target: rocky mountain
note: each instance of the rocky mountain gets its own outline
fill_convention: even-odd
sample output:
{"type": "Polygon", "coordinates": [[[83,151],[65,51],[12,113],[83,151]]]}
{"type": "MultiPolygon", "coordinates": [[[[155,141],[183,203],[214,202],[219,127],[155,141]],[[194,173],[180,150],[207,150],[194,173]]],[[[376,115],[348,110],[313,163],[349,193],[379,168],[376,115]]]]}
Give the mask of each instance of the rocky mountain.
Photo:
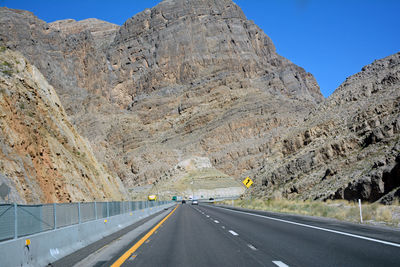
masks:
{"type": "Polygon", "coordinates": [[[282,142],[276,144],[282,152],[270,156],[269,162],[259,169],[256,176],[260,184],[255,190],[259,195],[280,196],[287,198],[318,199],[340,199],[355,200],[360,199],[373,202],[378,200],[384,203],[391,203],[395,198],[399,199],[400,195],[400,94],[400,52],[366,66],[358,73],[348,78],[325,102],[312,111],[302,124],[286,134],[282,142]]]}
{"type": "MultiPolygon", "coordinates": [[[[252,22],[247,20],[239,7],[230,1],[187,1],[178,0],[163,2],[134,16],[119,28],[112,43],[102,51],[97,48],[93,32],[101,32],[98,21],[86,21],[82,22],[64,21],[47,24],[27,12],[2,8],[0,23],[9,27],[1,27],[0,38],[2,43],[11,49],[20,51],[40,69],[55,88],[66,108],[67,113],[82,135],[89,139],[97,157],[103,162],[129,186],[151,182],[178,163],[181,159],[195,155],[209,157],[215,166],[231,175],[238,175],[263,161],[259,154],[264,147],[269,135],[279,136],[279,132],[294,124],[323,98],[313,76],[277,54],[271,40],[252,22]],[[243,161],[240,155],[250,155],[243,161]],[[297,118],[291,115],[297,113],[297,118]],[[243,128],[247,134],[243,135],[243,128]]],[[[110,31],[110,25],[105,23],[105,31],[110,31]]],[[[107,44],[109,38],[102,43],[107,44]]]]}
{"type": "Polygon", "coordinates": [[[35,66],[31,65],[20,53],[14,52],[2,47],[0,51],[0,132],[0,182],[8,185],[12,189],[8,200],[20,203],[38,203],[127,199],[127,194],[120,180],[109,174],[106,167],[99,163],[95,157],[87,140],[81,137],[70,122],[60,101],[55,91],[35,66]]]}
{"type": "Polygon", "coordinates": [[[100,50],[107,48],[114,39],[119,26],[111,23],[99,20],[94,18],[91,18],[80,21],[76,21],[72,19],[62,20],[56,21],[48,24],[49,27],[57,31],[61,32],[61,35],[65,37],[72,34],[79,34],[86,31],[90,32],[90,36],[92,37],[95,44],[95,49],[100,50]]]}
{"type": "MultiPolygon", "coordinates": [[[[255,177],[256,186],[251,193],[270,197],[273,192],[289,198],[311,198],[320,199],[340,197],[347,198],[348,194],[337,190],[347,188],[349,182],[358,181],[355,172],[343,173],[346,178],[335,180],[339,176],[343,153],[358,155],[366,151],[357,135],[347,126],[356,116],[361,103],[373,100],[378,94],[338,104],[364,90],[361,79],[353,82],[353,76],[328,99],[324,99],[312,74],[277,54],[271,39],[253,22],[247,19],[240,8],[230,0],[164,0],[151,9],[147,9],[129,19],[121,27],[94,19],[80,21],[68,20],[47,23],[37,18],[31,12],[0,8],[0,45],[20,52],[40,70],[56,91],[70,119],[81,135],[88,139],[98,160],[106,165],[115,177],[120,177],[127,188],[157,184],[162,185],[174,178],[171,171],[185,159],[199,157],[208,158],[214,168],[228,176],[239,180],[248,175],[255,177]],[[325,186],[329,182],[330,189],[325,186]]],[[[370,69],[370,83],[378,82],[377,76],[385,74],[387,70],[370,69]]],[[[362,172],[365,163],[359,159],[359,167],[355,168],[362,172]]],[[[359,117],[361,124],[370,118],[359,117]]]]}
{"type": "Polygon", "coordinates": [[[313,76],[284,58],[276,54],[274,45],[268,36],[257,26],[251,21],[247,20],[241,9],[230,0],[195,0],[189,1],[175,0],[173,1],[163,1],[153,9],[147,9],[131,18],[122,25],[109,49],[109,57],[110,63],[117,78],[114,82],[113,95],[118,104],[125,106],[132,104],[132,99],[144,93],[149,93],[175,84],[188,85],[196,83],[205,84],[212,80],[230,80],[238,82],[245,80],[261,80],[265,90],[282,92],[286,95],[293,95],[316,102],[321,101],[323,97],[313,76]]]}

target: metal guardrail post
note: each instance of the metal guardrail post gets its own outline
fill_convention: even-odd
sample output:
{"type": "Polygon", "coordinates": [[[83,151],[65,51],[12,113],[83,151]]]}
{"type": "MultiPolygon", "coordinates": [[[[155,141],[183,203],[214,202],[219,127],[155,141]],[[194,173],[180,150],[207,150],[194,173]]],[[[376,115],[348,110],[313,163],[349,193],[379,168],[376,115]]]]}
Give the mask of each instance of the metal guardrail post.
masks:
{"type": "Polygon", "coordinates": [[[95,216],[96,221],[98,219],[97,208],[97,204],[95,200],[94,204],[95,216]]]}
{"type": "Polygon", "coordinates": [[[107,217],[109,217],[109,202],[106,202],[107,213],[107,217]]]}
{"type": "Polygon", "coordinates": [[[18,204],[14,203],[14,239],[17,239],[18,237],[18,224],[17,209],[17,205],[18,204]]]}
{"type": "Polygon", "coordinates": [[[82,223],[81,222],[81,204],[82,203],[78,202],[78,224],[82,223]]]}
{"type": "Polygon", "coordinates": [[[56,203],[53,204],[53,208],[54,222],[54,229],[57,229],[57,225],[56,212],[56,203]]]}

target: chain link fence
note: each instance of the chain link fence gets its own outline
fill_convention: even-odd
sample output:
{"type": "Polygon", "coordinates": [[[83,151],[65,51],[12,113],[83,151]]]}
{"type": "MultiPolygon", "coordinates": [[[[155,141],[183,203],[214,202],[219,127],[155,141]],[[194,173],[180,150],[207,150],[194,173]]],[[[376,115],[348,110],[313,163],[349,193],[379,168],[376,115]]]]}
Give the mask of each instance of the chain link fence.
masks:
{"type": "Polygon", "coordinates": [[[52,230],[72,225],[109,217],[147,208],[158,206],[170,203],[170,201],[132,201],[130,202],[99,202],[77,203],[48,204],[34,205],[0,204],[0,242],[45,231],[52,230]]]}

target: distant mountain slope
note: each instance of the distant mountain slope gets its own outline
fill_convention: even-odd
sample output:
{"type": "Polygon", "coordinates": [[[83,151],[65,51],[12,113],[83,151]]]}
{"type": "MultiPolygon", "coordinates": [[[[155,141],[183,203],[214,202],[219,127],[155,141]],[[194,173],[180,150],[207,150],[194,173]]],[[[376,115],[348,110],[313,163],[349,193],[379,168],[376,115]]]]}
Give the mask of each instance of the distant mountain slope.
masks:
{"type": "Polygon", "coordinates": [[[372,201],[398,194],[396,153],[398,108],[396,104],[398,93],[398,54],[376,62],[350,78],[328,99],[324,99],[312,74],[277,54],[272,42],[259,27],[247,19],[240,8],[230,0],[165,0],[127,20],[121,27],[94,18],[81,21],[65,20],[47,24],[29,12],[0,8],[0,44],[21,53],[40,70],[57,92],[71,121],[82,135],[88,139],[98,160],[106,165],[113,175],[120,177],[128,188],[164,182],[168,185],[166,174],[185,158],[206,157],[211,161],[212,167],[239,180],[248,175],[255,179],[255,187],[250,193],[269,197],[274,194],[289,198],[314,199],[341,198],[354,199],[359,197],[372,201]]]}
{"type": "Polygon", "coordinates": [[[96,49],[104,49],[108,47],[110,43],[114,40],[116,33],[120,27],[117,25],[107,22],[93,18],[80,21],[76,21],[72,19],[62,20],[56,21],[48,24],[51,28],[60,31],[62,35],[67,36],[73,34],[78,34],[87,31],[89,31],[94,41],[96,49]]]}
{"type": "Polygon", "coordinates": [[[97,161],[93,154],[89,143],[82,138],[71,124],[56,93],[36,67],[32,66],[21,54],[7,50],[3,46],[0,50],[0,175],[0,183],[6,183],[11,189],[10,201],[22,203],[38,203],[126,199],[127,195],[120,180],[109,174],[104,166],[97,161]]]}
{"type": "Polygon", "coordinates": [[[257,175],[257,181],[261,183],[255,190],[258,194],[271,196],[278,194],[288,198],[317,199],[359,199],[373,201],[379,200],[385,203],[391,203],[395,197],[400,197],[400,61],[400,52],[366,66],[358,73],[348,78],[327,100],[308,116],[305,121],[285,136],[283,141],[280,145],[282,153],[271,155],[268,163],[260,168],[257,175]]]}
{"type": "Polygon", "coordinates": [[[223,81],[228,79],[237,81],[262,79],[264,90],[275,91],[288,96],[294,96],[312,101],[319,102],[323,99],[318,86],[313,76],[276,53],[275,48],[270,38],[256,25],[251,21],[247,20],[241,9],[230,0],[193,0],[189,1],[181,0],[162,1],[162,2],[151,9],[147,9],[129,19],[122,25],[108,51],[110,62],[118,79],[114,80],[113,95],[120,104],[129,104],[132,97],[157,90],[164,87],[176,84],[187,85],[194,83],[204,84],[211,80],[217,79],[223,81]]]}
{"type": "Polygon", "coordinates": [[[153,182],[178,163],[182,157],[201,156],[209,157],[215,167],[235,177],[262,164],[265,150],[279,138],[281,134],[301,120],[323,98],[313,76],[276,53],[271,40],[252,22],[247,20],[240,8],[230,0],[216,1],[191,1],[175,0],[163,2],[134,16],[119,28],[111,24],[92,19],[78,22],[67,20],[47,24],[27,12],[4,8],[0,9],[0,43],[21,52],[40,69],[56,90],[71,119],[82,135],[88,138],[98,159],[103,162],[130,187],[153,182]],[[111,44],[109,38],[115,32],[115,37],[111,44]]]}

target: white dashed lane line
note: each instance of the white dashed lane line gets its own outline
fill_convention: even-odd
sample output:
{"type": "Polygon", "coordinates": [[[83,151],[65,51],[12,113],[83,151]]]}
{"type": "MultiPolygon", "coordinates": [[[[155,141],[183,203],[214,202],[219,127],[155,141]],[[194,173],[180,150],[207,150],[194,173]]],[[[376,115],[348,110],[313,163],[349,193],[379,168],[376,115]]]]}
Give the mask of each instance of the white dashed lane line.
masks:
{"type": "Polygon", "coordinates": [[[247,246],[251,249],[255,251],[258,249],[251,244],[247,244],[247,246]]]}
{"type": "Polygon", "coordinates": [[[284,263],[280,261],[273,261],[274,264],[280,267],[290,267],[284,263]]]}
{"type": "Polygon", "coordinates": [[[240,235],[238,234],[232,230],[229,230],[230,233],[235,236],[236,236],[240,235]]]}
{"type": "MultiPolygon", "coordinates": [[[[272,261],[273,263],[279,267],[290,267],[281,261],[272,261]]],[[[216,224],[221,223],[217,220],[214,220],[208,215],[203,212],[204,211],[199,210],[199,212],[200,212],[208,218],[209,218],[215,222],[216,224]]],[[[251,244],[247,244],[247,245],[251,250],[255,251],[259,250],[256,247],[251,244]]],[[[239,236],[239,234],[232,230],[229,230],[229,233],[235,236],[239,236]]],[[[222,225],[221,228],[223,229],[227,228],[226,227],[222,225]]]]}

